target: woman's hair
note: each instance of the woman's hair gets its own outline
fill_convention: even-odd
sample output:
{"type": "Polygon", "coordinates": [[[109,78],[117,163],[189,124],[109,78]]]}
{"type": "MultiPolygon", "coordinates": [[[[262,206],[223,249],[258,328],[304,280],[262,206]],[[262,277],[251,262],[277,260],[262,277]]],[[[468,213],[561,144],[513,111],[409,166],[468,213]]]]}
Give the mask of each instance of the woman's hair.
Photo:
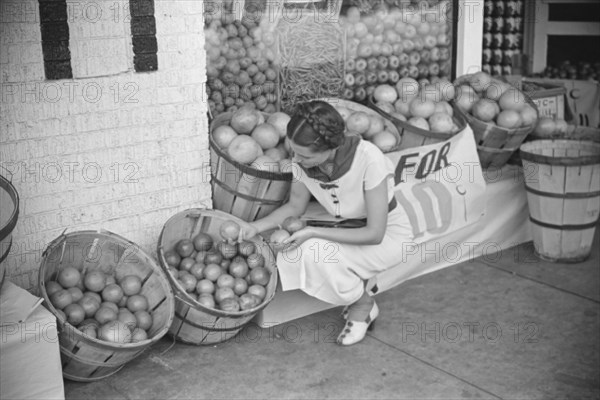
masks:
{"type": "Polygon", "coordinates": [[[342,117],[336,109],[328,103],[323,101],[312,101],[298,104],[290,121],[287,126],[287,137],[296,144],[300,146],[310,147],[315,151],[323,151],[336,148],[343,144],[345,137],[345,123],[342,117]]]}

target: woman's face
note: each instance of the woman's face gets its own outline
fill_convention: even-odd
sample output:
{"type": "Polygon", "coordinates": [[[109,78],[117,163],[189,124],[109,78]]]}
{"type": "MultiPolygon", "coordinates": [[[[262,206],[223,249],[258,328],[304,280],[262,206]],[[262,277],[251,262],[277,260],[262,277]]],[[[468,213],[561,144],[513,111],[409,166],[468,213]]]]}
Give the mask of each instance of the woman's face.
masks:
{"type": "Polygon", "coordinates": [[[317,152],[306,146],[301,146],[296,144],[290,140],[289,143],[293,155],[292,160],[297,163],[307,168],[309,168],[320,165],[324,163],[329,159],[332,154],[332,150],[326,150],[322,152],[317,152]]]}

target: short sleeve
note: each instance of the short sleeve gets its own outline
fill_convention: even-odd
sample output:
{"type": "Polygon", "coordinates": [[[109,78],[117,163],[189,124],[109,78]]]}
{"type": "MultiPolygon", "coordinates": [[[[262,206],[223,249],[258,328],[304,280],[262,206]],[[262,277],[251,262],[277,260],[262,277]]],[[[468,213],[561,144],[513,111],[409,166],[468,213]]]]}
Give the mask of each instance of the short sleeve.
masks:
{"type": "Polygon", "coordinates": [[[375,146],[369,143],[367,144],[365,153],[366,159],[366,164],[363,179],[363,184],[364,190],[371,190],[378,186],[384,179],[394,176],[394,170],[393,163],[375,146]]]}

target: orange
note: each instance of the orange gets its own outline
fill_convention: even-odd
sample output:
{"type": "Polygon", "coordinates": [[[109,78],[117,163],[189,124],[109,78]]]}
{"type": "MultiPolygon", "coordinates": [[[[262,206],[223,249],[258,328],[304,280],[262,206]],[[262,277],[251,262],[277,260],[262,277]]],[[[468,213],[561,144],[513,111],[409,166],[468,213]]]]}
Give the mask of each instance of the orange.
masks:
{"type": "Polygon", "coordinates": [[[534,135],[541,137],[551,137],[555,132],[557,127],[555,121],[551,118],[547,117],[543,117],[539,119],[537,124],[534,130],[534,135]]]}
{"type": "Polygon", "coordinates": [[[237,248],[237,244],[235,243],[234,243],[223,242],[219,243],[218,248],[221,253],[225,259],[230,259],[236,256],[238,251],[237,248]]]}
{"type": "Polygon", "coordinates": [[[222,149],[226,149],[232,141],[238,134],[234,129],[229,126],[225,125],[221,125],[213,130],[212,136],[217,146],[222,149]]]}
{"type": "Polygon", "coordinates": [[[100,307],[100,303],[93,298],[89,296],[83,296],[78,302],[78,303],[83,309],[87,318],[93,317],[96,312],[100,307]]]}
{"type": "Polygon", "coordinates": [[[234,299],[235,297],[235,293],[234,293],[232,288],[230,287],[220,287],[222,288],[217,288],[214,295],[215,300],[217,303],[221,303],[226,299],[234,299]]]}
{"type": "Polygon", "coordinates": [[[146,297],[142,295],[132,295],[134,296],[129,296],[127,302],[127,308],[132,312],[147,310],[149,306],[148,301],[146,297]]]}
{"type": "Polygon", "coordinates": [[[137,320],[133,313],[131,313],[128,309],[124,308],[123,308],[121,309],[120,309],[117,316],[117,320],[120,321],[127,326],[130,330],[134,330],[136,328],[137,324],[137,320]]]}
{"type": "Polygon", "coordinates": [[[194,246],[192,241],[189,239],[182,239],[177,242],[175,249],[179,255],[183,258],[190,257],[194,250],[194,246]]]}
{"type": "Polygon", "coordinates": [[[359,111],[360,112],[355,112],[349,116],[346,122],[347,129],[362,135],[368,131],[370,126],[370,118],[366,113],[359,111]]]}
{"type": "Polygon", "coordinates": [[[435,108],[434,113],[441,112],[443,112],[451,116],[453,116],[453,109],[451,105],[446,101],[442,101],[435,104],[435,108]]]}
{"type": "Polygon", "coordinates": [[[277,167],[273,168],[279,171],[280,169],[279,165],[279,161],[280,161],[288,157],[287,151],[282,147],[278,146],[275,147],[270,149],[269,149],[264,152],[264,156],[266,156],[277,163],[277,167]]]}
{"type": "MultiPolygon", "coordinates": [[[[368,131],[363,134],[363,137],[368,140],[370,140],[374,136],[379,133],[380,133],[384,130],[385,126],[383,118],[379,116],[375,115],[371,115],[369,116],[370,120],[370,125],[368,131]]],[[[294,232],[289,232],[292,233],[294,232]]]]}
{"type": "Polygon", "coordinates": [[[98,331],[98,338],[109,342],[120,343],[127,343],[131,342],[131,331],[125,324],[117,320],[113,320],[102,325],[98,331]]]}
{"type": "Polygon", "coordinates": [[[472,115],[476,118],[484,122],[488,122],[494,120],[496,116],[500,111],[498,104],[495,101],[487,99],[480,99],[474,104],[471,110],[472,115]]]}
{"type": "Polygon", "coordinates": [[[450,133],[453,128],[453,120],[451,116],[444,112],[439,112],[433,114],[429,119],[429,124],[431,132],[442,133],[450,133]]]}
{"type": "Polygon", "coordinates": [[[534,125],[538,122],[537,121],[538,116],[536,111],[535,108],[527,104],[521,111],[520,113],[523,126],[527,126],[534,125]]]}
{"type": "Polygon", "coordinates": [[[264,286],[256,284],[249,286],[247,293],[252,294],[256,296],[261,300],[265,298],[266,294],[266,290],[264,286]]]}
{"type": "Polygon", "coordinates": [[[251,269],[264,266],[264,257],[261,255],[263,254],[255,253],[248,256],[246,261],[248,265],[249,268],[251,269]]]}
{"type": "Polygon", "coordinates": [[[394,103],[398,98],[398,94],[394,87],[387,84],[383,84],[376,87],[374,92],[373,97],[376,102],[381,102],[394,103]]]}
{"type": "Polygon", "coordinates": [[[110,301],[108,302],[118,303],[121,299],[123,297],[124,293],[122,289],[119,285],[115,284],[110,284],[105,287],[102,291],[102,297],[104,301],[110,301]]]}
{"type": "Polygon", "coordinates": [[[70,292],[64,289],[62,289],[56,292],[49,298],[54,307],[58,309],[63,309],[67,306],[72,303],[72,296],[70,292]]]}
{"type": "Polygon", "coordinates": [[[418,128],[428,131],[430,130],[429,124],[425,118],[419,117],[411,117],[413,118],[408,119],[407,123],[418,128]]]}
{"type": "Polygon", "coordinates": [[[248,287],[248,283],[245,279],[241,278],[235,278],[234,284],[232,288],[235,294],[239,296],[243,295],[247,291],[248,287]]]}
{"type": "Polygon", "coordinates": [[[203,232],[199,232],[193,239],[192,238],[195,249],[200,252],[201,251],[206,251],[211,249],[213,245],[213,241],[212,237],[208,234],[203,232]]]}
{"type": "Polygon", "coordinates": [[[235,278],[243,278],[248,274],[249,268],[247,262],[243,260],[234,260],[236,261],[232,261],[228,268],[229,273],[235,278]]]}
{"type": "Polygon", "coordinates": [[[268,123],[264,123],[256,126],[253,130],[250,136],[258,143],[262,150],[266,150],[274,147],[278,144],[281,137],[276,128],[272,125],[268,123]]]}
{"type": "Polygon", "coordinates": [[[382,131],[373,136],[372,141],[383,153],[388,152],[392,150],[397,144],[397,139],[395,135],[387,130],[382,131]]]}
{"type": "Polygon", "coordinates": [[[428,118],[435,112],[435,103],[430,100],[424,100],[420,98],[416,98],[411,101],[409,108],[411,115],[415,117],[428,118]]]}
{"type": "Polygon", "coordinates": [[[112,309],[108,307],[103,306],[98,309],[95,314],[94,317],[101,325],[111,321],[113,321],[117,319],[117,312],[116,312],[112,309]]]}
{"type": "Polygon", "coordinates": [[[512,110],[504,110],[498,114],[496,121],[497,125],[501,127],[509,129],[513,129],[517,128],[521,126],[521,118],[519,112],[512,110]]]}
{"type": "Polygon", "coordinates": [[[252,269],[249,274],[251,282],[254,284],[264,285],[268,284],[270,278],[270,274],[268,270],[266,268],[262,267],[258,267],[252,269]]]}
{"type": "Polygon", "coordinates": [[[214,293],[215,289],[215,287],[214,283],[210,280],[206,279],[203,279],[197,282],[196,290],[200,295],[205,294],[210,294],[214,293]]]}
{"type": "Polygon", "coordinates": [[[51,296],[58,291],[63,289],[63,288],[58,282],[54,281],[45,282],[46,295],[47,294],[49,298],[51,296]]]}
{"type": "Polygon", "coordinates": [[[216,282],[218,278],[222,273],[222,268],[217,264],[209,264],[204,268],[203,272],[205,279],[206,279],[212,282],[216,282]]]}
{"type": "Polygon", "coordinates": [[[234,298],[226,298],[219,302],[219,308],[224,311],[231,312],[235,312],[239,311],[240,307],[238,301],[234,298]]]}
{"type": "Polygon", "coordinates": [[[490,75],[483,71],[479,71],[472,75],[470,79],[470,85],[474,88],[477,93],[483,92],[494,80],[490,75]]]}
{"type": "Polygon", "coordinates": [[[137,294],[140,292],[142,284],[141,280],[138,276],[134,275],[127,275],[121,279],[119,284],[123,291],[123,294],[129,296],[137,294]]]}
{"type": "Polygon", "coordinates": [[[82,297],[83,299],[83,292],[77,287],[71,287],[66,290],[70,293],[72,297],[72,302],[78,302],[82,297]]]}
{"type": "Polygon", "coordinates": [[[64,312],[66,316],[67,320],[71,325],[76,326],[84,320],[86,315],[84,310],[82,306],[76,303],[71,303],[64,308],[64,312]]]}
{"type": "Polygon", "coordinates": [[[200,294],[197,301],[203,306],[209,308],[215,308],[216,304],[214,298],[212,294],[200,294]]]}
{"type": "Polygon", "coordinates": [[[283,229],[277,229],[279,230],[275,230],[270,236],[270,239],[269,239],[271,243],[280,244],[286,239],[290,237],[290,233],[283,229]]]}
{"type": "MultiPolygon", "coordinates": [[[[282,228],[289,232],[291,234],[292,234],[302,229],[306,226],[306,223],[298,217],[290,216],[285,219],[282,223],[282,228]]],[[[382,127],[383,130],[383,125],[382,127]]],[[[383,120],[382,123],[383,124],[383,120]]]]}
{"type": "Polygon", "coordinates": [[[233,288],[235,282],[235,278],[232,276],[228,274],[224,273],[219,276],[216,282],[217,286],[217,288],[221,288],[226,287],[233,288]]]}
{"type": "Polygon", "coordinates": [[[144,330],[147,330],[151,328],[153,320],[151,315],[148,311],[142,310],[134,312],[134,315],[136,319],[138,327],[144,330]]]}
{"type": "Polygon", "coordinates": [[[99,270],[94,270],[86,273],[83,281],[86,289],[95,292],[100,292],[104,289],[106,280],[105,274],[99,270]]]}
{"type": "Polygon", "coordinates": [[[73,267],[66,267],[59,272],[57,279],[58,283],[65,289],[70,288],[76,286],[81,277],[80,271],[73,267]]]}
{"type": "Polygon", "coordinates": [[[138,327],[139,328],[136,328],[132,331],[131,340],[132,343],[137,343],[148,339],[148,335],[146,331],[138,327]]]}
{"type": "Polygon", "coordinates": [[[527,104],[524,94],[519,90],[514,88],[508,90],[499,98],[498,103],[502,110],[508,110],[521,111],[527,104]]]}
{"type": "Polygon", "coordinates": [[[247,241],[242,241],[242,242],[238,244],[238,250],[240,254],[247,257],[248,256],[256,252],[255,244],[253,242],[247,241]]]}

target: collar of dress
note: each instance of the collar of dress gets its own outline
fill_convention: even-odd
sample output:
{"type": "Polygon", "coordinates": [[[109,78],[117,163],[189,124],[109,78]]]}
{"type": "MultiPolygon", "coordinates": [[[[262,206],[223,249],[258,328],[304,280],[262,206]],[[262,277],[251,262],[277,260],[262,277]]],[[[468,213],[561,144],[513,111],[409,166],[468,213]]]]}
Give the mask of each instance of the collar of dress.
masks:
{"type": "Polygon", "coordinates": [[[334,181],[340,178],[350,169],[358,146],[360,142],[361,138],[353,135],[345,138],[344,142],[337,150],[332,162],[334,166],[332,173],[329,175],[325,173],[317,166],[309,168],[306,168],[301,165],[300,166],[305,173],[311,178],[324,182],[329,182],[334,181]]]}

